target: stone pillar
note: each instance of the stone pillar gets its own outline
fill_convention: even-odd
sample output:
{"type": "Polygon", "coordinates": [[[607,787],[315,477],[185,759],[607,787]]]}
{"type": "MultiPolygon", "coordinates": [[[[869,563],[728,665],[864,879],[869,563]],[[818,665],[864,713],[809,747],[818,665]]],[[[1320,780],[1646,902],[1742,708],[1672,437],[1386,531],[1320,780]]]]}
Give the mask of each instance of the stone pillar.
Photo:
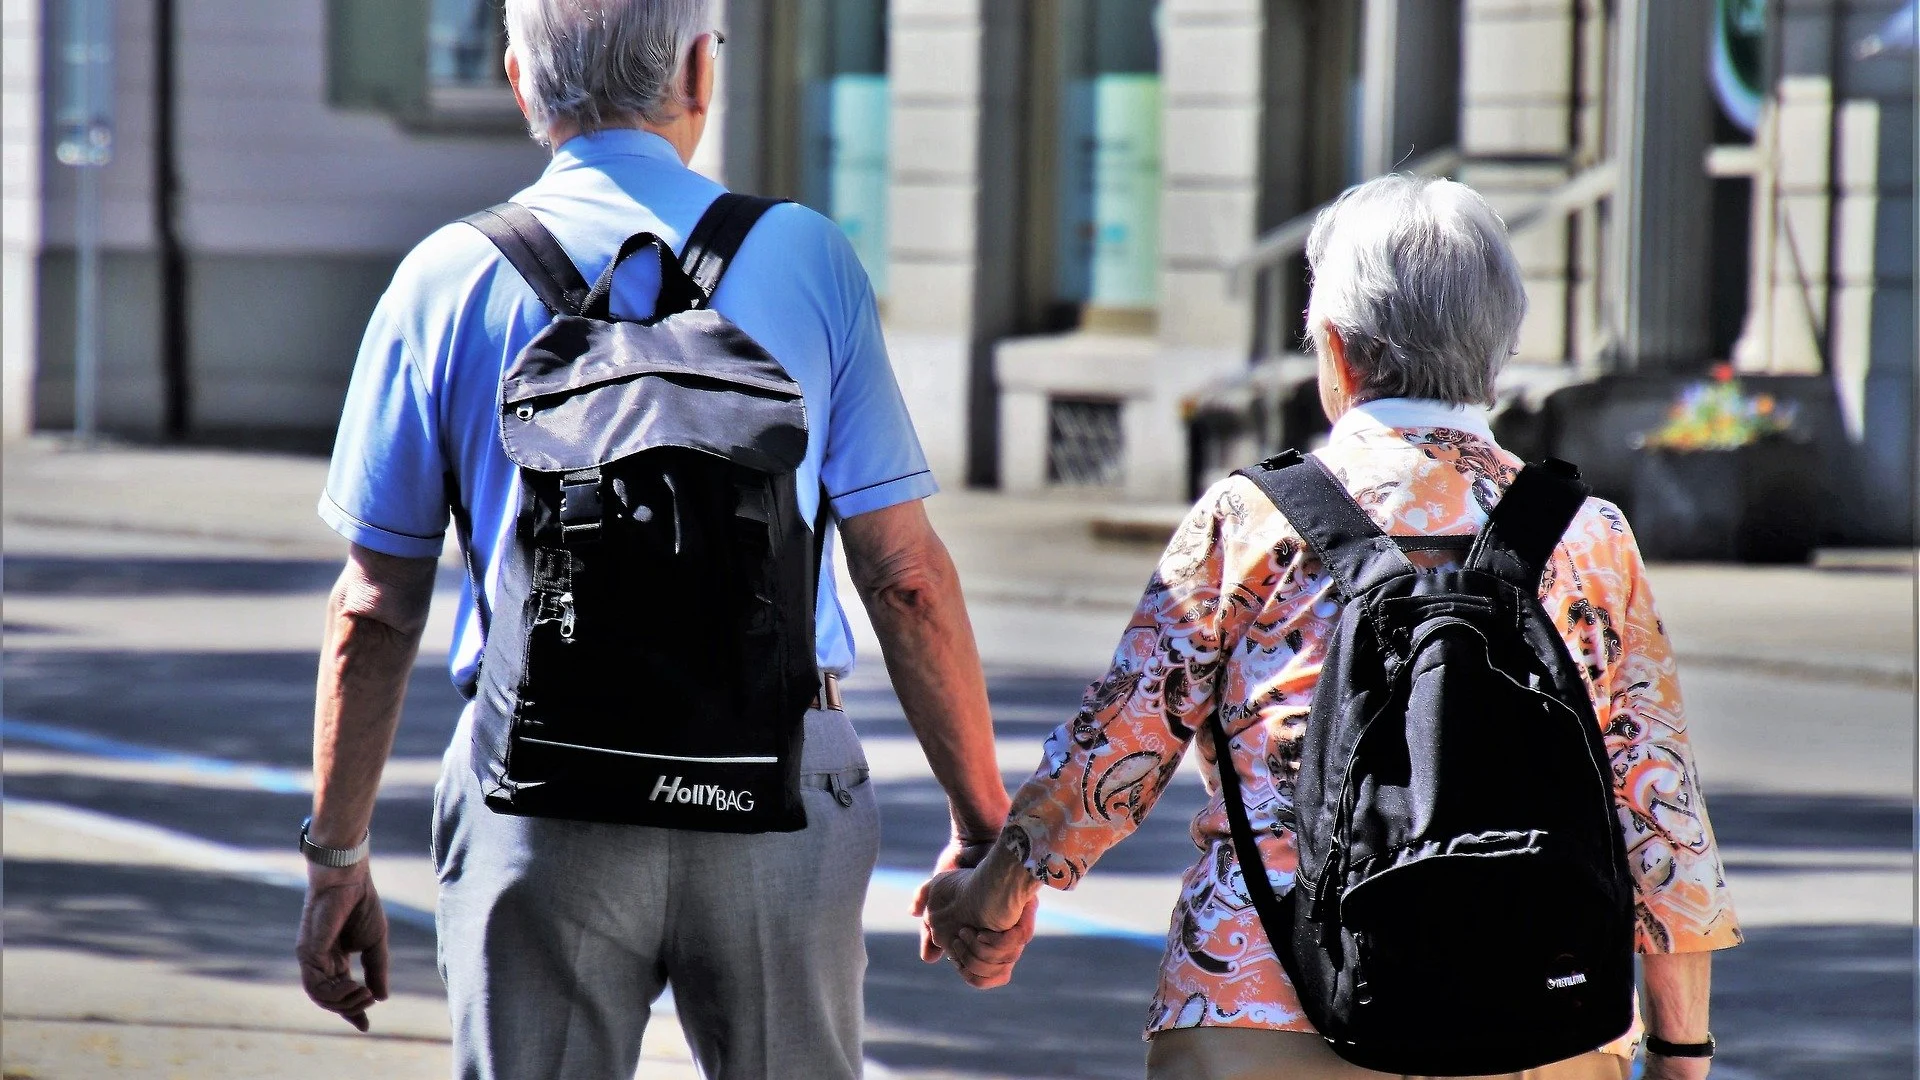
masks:
{"type": "Polygon", "coordinates": [[[1618,10],[1618,83],[1613,125],[1620,176],[1615,202],[1617,355],[1626,368],[1644,371],[1687,371],[1709,360],[1707,315],[1711,190],[1704,159],[1711,142],[1711,103],[1703,66],[1708,55],[1710,6],[1666,0],[1624,0],[1618,10]]]}
{"type": "Polygon", "coordinates": [[[1184,499],[1187,479],[1183,401],[1204,385],[1247,368],[1252,342],[1254,296],[1229,288],[1229,267],[1257,239],[1260,180],[1260,135],[1263,100],[1263,5],[1257,0],[1165,0],[1161,57],[1163,108],[1159,327],[1159,349],[1149,401],[1129,404],[1123,414],[1127,494],[1135,498],[1184,499]]]}
{"type": "Polygon", "coordinates": [[[0,74],[0,110],[7,119],[0,137],[6,163],[4,191],[0,198],[0,355],[0,436],[10,441],[31,431],[37,363],[38,262],[42,219],[41,178],[42,147],[41,10],[39,0],[6,0],[0,11],[0,35],[8,60],[0,74]]]}
{"type": "Polygon", "coordinates": [[[974,393],[975,297],[979,213],[983,19],[980,0],[894,0],[890,11],[889,63],[892,100],[889,220],[890,281],[885,320],[890,355],[931,466],[942,485],[955,488],[968,480],[970,396],[974,393]]]}
{"type": "MultiPolygon", "coordinates": [[[[1572,177],[1573,170],[1560,159],[1579,160],[1587,148],[1576,145],[1574,117],[1592,89],[1588,69],[1580,64],[1574,42],[1596,21],[1592,0],[1551,0],[1523,5],[1489,0],[1467,0],[1462,17],[1459,147],[1467,159],[1458,172],[1459,179],[1482,193],[1496,210],[1511,220],[1572,177]]],[[[1559,366],[1568,362],[1568,231],[1557,222],[1516,232],[1511,238],[1530,300],[1514,359],[1522,364],[1559,366]]]]}

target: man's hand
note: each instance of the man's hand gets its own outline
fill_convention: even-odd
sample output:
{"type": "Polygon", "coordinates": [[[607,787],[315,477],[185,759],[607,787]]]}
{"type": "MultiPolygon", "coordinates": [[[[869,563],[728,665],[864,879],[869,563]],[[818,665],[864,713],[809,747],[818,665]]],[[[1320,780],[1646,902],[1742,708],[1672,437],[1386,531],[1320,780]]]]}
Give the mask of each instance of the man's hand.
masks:
{"type": "Polygon", "coordinates": [[[1650,1053],[1645,1058],[1643,1080],[1703,1080],[1708,1076],[1711,1063],[1710,1058],[1672,1058],[1650,1053]]]}
{"type": "Polygon", "coordinates": [[[1013,968],[1034,933],[1037,915],[1037,899],[1023,898],[1020,889],[996,888],[990,880],[975,869],[956,869],[937,874],[922,886],[915,898],[914,914],[923,916],[923,941],[932,940],[931,954],[923,946],[923,959],[935,963],[943,953],[954,961],[963,979],[976,988],[986,989],[1001,986],[1010,980],[1013,968]]]}
{"type": "Polygon", "coordinates": [[[307,995],[319,1006],[340,1014],[359,1031],[369,1031],[367,1009],[388,997],[388,923],[371,879],[367,859],[353,866],[345,868],[310,866],[308,890],[295,951],[307,995]],[[353,980],[350,957],[360,954],[365,984],[353,980]]]}

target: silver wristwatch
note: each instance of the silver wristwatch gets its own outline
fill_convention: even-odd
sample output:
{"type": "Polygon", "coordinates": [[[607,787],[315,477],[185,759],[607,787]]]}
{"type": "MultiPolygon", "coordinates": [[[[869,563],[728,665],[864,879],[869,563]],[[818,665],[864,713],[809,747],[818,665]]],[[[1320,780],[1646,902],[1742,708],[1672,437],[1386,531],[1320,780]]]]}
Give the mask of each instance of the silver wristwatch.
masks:
{"type": "Polygon", "coordinates": [[[314,843],[310,840],[308,834],[312,819],[308,816],[300,825],[300,850],[309,862],[317,865],[335,868],[351,867],[364,859],[370,854],[370,830],[356,846],[346,849],[325,847],[314,843]]]}

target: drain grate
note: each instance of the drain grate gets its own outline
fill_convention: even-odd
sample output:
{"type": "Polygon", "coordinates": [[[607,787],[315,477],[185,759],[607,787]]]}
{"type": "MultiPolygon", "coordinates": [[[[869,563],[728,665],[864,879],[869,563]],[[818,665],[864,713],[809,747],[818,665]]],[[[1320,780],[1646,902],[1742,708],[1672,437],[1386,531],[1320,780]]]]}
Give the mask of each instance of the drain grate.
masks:
{"type": "Polygon", "coordinates": [[[1117,486],[1123,481],[1122,454],[1121,404],[1114,401],[1062,398],[1049,400],[1048,478],[1051,483],[1068,486],[1117,486]]]}

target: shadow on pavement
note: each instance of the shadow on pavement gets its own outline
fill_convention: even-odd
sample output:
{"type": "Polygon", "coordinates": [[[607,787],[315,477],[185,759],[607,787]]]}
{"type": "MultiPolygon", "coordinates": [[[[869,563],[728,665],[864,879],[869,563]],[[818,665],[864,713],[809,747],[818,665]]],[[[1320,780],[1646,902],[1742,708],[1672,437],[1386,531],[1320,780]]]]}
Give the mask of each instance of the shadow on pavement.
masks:
{"type": "Polygon", "coordinates": [[[8,554],[4,569],[4,592],[13,596],[97,597],[194,596],[245,594],[269,595],[329,592],[341,570],[340,562],[332,560],[168,558],[128,556],[88,557],[8,554]]]}
{"type": "MultiPolygon", "coordinates": [[[[7,555],[4,566],[4,590],[8,595],[58,597],[119,597],[324,594],[331,590],[342,569],[340,560],[105,556],[7,555]]],[[[441,567],[435,585],[440,588],[457,588],[461,580],[460,570],[441,567]]]]}
{"type": "Polygon", "coordinates": [[[1722,1048],[1716,1060],[1716,1072],[1781,1080],[1909,1080],[1916,1075],[1915,932],[1910,926],[1824,926],[1820,927],[1772,927],[1750,930],[1745,946],[1716,955],[1713,976],[1713,1028],[1722,1048]]]}
{"type": "MultiPolygon", "coordinates": [[[[300,977],[292,952],[303,896],[296,890],[232,877],[174,869],[9,859],[5,865],[5,928],[8,948],[41,947],[84,951],[119,958],[164,960],[199,975],[298,986],[300,977]]],[[[391,973],[395,992],[439,995],[443,992],[437,972],[434,937],[428,930],[390,923],[391,973]]],[[[8,1001],[9,1009],[27,1009],[28,1003],[8,1001]]]]}
{"type": "Polygon", "coordinates": [[[1025,1077],[1123,1077],[1143,1075],[1146,1048],[1141,1036],[1159,962],[1158,951],[1098,938],[1039,937],[1029,947],[1010,985],[986,992],[967,989],[948,964],[926,965],[918,958],[916,938],[905,934],[868,934],[869,967],[867,981],[867,1056],[890,1067],[1025,1077]]]}
{"type": "MultiPolygon", "coordinates": [[[[318,667],[318,652],[174,652],[61,650],[8,650],[0,660],[5,666],[4,709],[10,719],[54,724],[76,731],[162,749],[244,763],[300,769],[311,765],[314,685],[318,667]]],[[[463,704],[450,681],[443,661],[419,663],[411,681],[394,752],[398,756],[439,757],[445,749],[463,704]]]]}

